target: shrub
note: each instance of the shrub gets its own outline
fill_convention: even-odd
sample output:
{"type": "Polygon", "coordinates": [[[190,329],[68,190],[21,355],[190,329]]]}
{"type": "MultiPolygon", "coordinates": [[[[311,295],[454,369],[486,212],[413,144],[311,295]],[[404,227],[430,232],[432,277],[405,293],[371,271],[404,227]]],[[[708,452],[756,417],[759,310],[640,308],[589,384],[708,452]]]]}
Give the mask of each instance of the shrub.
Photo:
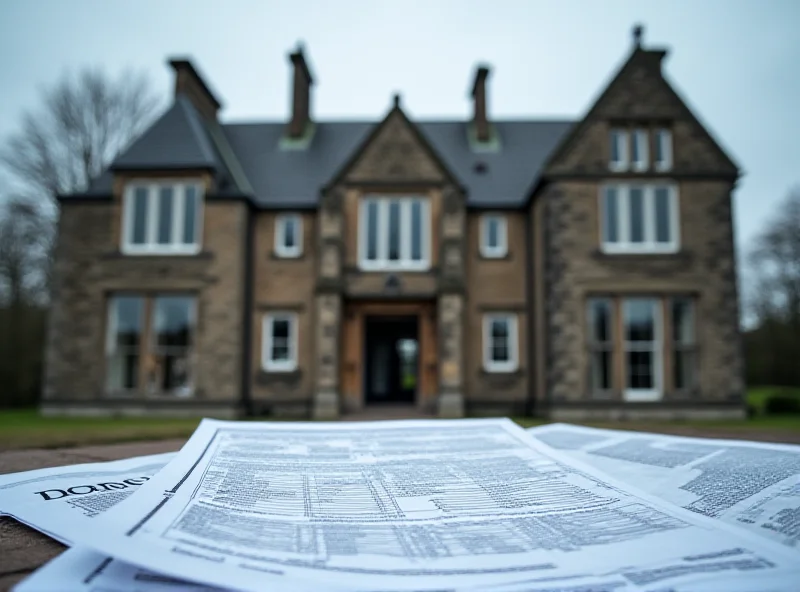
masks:
{"type": "Polygon", "coordinates": [[[773,394],[767,398],[764,408],[767,415],[793,414],[800,414],[800,397],[788,395],[789,394],[773,394]]]}

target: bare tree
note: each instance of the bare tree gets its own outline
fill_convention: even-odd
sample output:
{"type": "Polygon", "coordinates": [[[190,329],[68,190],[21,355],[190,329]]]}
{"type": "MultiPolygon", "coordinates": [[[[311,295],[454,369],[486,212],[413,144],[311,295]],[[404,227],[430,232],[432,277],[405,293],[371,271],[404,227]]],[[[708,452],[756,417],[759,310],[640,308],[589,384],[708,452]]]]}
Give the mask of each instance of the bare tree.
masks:
{"type": "Polygon", "coordinates": [[[101,70],[84,69],[77,76],[65,75],[54,87],[43,90],[43,105],[39,111],[23,113],[20,131],[11,136],[0,151],[0,160],[14,177],[35,197],[52,199],[55,195],[84,189],[113,159],[123,148],[149,124],[158,104],[145,75],[126,72],[115,80],[101,70]]]}
{"type": "Polygon", "coordinates": [[[47,281],[43,274],[46,268],[50,239],[50,222],[33,200],[15,197],[6,201],[0,209],[0,293],[0,304],[13,309],[24,303],[40,303],[43,285],[47,281]]]}
{"type": "Polygon", "coordinates": [[[85,189],[108,165],[150,122],[159,104],[145,76],[128,72],[115,79],[98,70],[85,69],[76,76],[66,75],[52,87],[42,91],[42,103],[38,110],[23,112],[19,131],[0,143],[0,164],[13,180],[16,197],[0,204],[0,361],[0,406],[32,404],[37,399],[41,384],[46,311],[44,307],[49,297],[52,246],[57,212],[55,196],[85,189]]]}
{"type": "Polygon", "coordinates": [[[749,255],[749,262],[757,281],[759,297],[755,299],[756,315],[777,316],[787,322],[794,322],[800,329],[800,187],[797,187],[781,202],[776,213],[767,226],[755,239],[749,255]]]}
{"type": "Polygon", "coordinates": [[[796,187],[780,204],[777,210],[764,229],[755,239],[748,255],[748,262],[750,269],[749,306],[756,323],[752,338],[758,345],[752,348],[753,373],[768,377],[771,383],[800,386],[800,365],[796,364],[800,356],[800,187],[796,187]]]}
{"type": "Polygon", "coordinates": [[[42,364],[42,349],[44,334],[45,310],[42,305],[45,292],[42,287],[46,280],[49,241],[50,221],[33,200],[14,197],[0,202],[0,328],[0,406],[30,405],[35,402],[40,388],[42,364]]]}

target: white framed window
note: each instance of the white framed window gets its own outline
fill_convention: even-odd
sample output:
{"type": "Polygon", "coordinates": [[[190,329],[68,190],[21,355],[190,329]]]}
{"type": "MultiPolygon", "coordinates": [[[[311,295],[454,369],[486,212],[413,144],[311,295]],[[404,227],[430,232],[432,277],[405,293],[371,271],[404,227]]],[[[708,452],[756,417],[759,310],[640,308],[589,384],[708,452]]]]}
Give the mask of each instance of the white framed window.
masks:
{"type": "Polygon", "coordinates": [[[399,270],[422,271],[430,268],[430,213],[428,199],[416,197],[370,197],[362,200],[360,205],[359,226],[359,265],[362,270],[399,270]]]}
{"type": "Polygon", "coordinates": [[[662,354],[661,303],[660,299],[644,298],[626,298],[622,302],[624,334],[623,341],[625,369],[625,382],[623,394],[624,400],[638,402],[661,400],[663,395],[662,384],[662,354]]]}
{"type": "Polygon", "coordinates": [[[121,251],[127,254],[146,255],[191,255],[200,252],[202,221],[202,184],[195,182],[174,181],[138,182],[127,185],[124,195],[121,251]]]}
{"type": "Polygon", "coordinates": [[[293,313],[271,313],[264,317],[262,327],[262,367],[265,371],[278,372],[287,372],[294,371],[297,367],[298,337],[297,315],[293,313]]]}
{"type": "Polygon", "coordinates": [[[668,253],[677,251],[680,243],[679,210],[677,188],[670,184],[608,184],[601,187],[600,199],[601,249],[607,253],[668,253]]]}
{"type": "Polygon", "coordinates": [[[302,253],[302,217],[298,214],[281,214],[276,217],[275,222],[275,253],[280,257],[290,258],[299,257],[302,253]]]}
{"type": "Polygon", "coordinates": [[[497,214],[487,214],[481,217],[480,238],[480,251],[482,256],[488,258],[499,258],[504,257],[507,253],[508,248],[507,241],[507,220],[505,216],[497,214]]]}
{"type": "Polygon", "coordinates": [[[517,316],[512,314],[497,314],[486,314],[483,319],[483,335],[484,369],[489,372],[512,372],[518,369],[518,343],[517,316]]]}
{"type": "Polygon", "coordinates": [[[673,158],[672,135],[670,130],[662,128],[655,131],[655,144],[654,167],[656,170],[661,172],[670,170],[672,168],[673,158]]]}
{"type": "Polygon", "coordinates": [[[631,166],[633,170],[638,172],[647,171],[649,164],[649,152],[648,148],[649,136],[648,131],[644,129],[637,129],[632,132],[631,139],[632,139],[631,148],[631,166]]]}
{"type": "Polygon", "coordinates": [[[609,170],[616,172],[620,172],[628,170],[629,166],[628,135],[628,130],[617,128],[619,129],[612,129],[609,136],[610,142],[610,149],[609,170]]]}

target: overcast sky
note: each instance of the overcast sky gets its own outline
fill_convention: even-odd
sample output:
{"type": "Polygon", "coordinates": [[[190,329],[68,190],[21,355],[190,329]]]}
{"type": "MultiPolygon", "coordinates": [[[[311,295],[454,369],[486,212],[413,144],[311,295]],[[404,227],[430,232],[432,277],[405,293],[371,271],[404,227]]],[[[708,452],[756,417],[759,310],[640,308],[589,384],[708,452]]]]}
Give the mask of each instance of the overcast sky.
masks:
{"type": "Polygon", "coordinates": [[[166,103],[172,91],[172,74],[165,61],[171,56],[191,56],[223,101],[223,120],[285,119],[289,104],[289,67],[286,54],[303,39],[317,82],[312,103],[315,117],[378,118],[388,110],[393,92],[401,91],[404,106],[412,117],[466,117],[469,111],[467,92],[475,64],[486,60],[493,68],[489,86],[492,117],[580,117],[630,50],[632,24],[645,24],[644,45],[670,48],[665,67],[667,76],[746,173],[735,194],[738,242],[741,248],[756,233],[777,203],[800,179],[800,0],[548,0],[280,0],[0,0],[0,139],[15,130],[22,110],[36,105],[40,87],[54,83],[64,71],[86,65],[101,66],[116,74],[128,66],[146,71],[166,103]]]}

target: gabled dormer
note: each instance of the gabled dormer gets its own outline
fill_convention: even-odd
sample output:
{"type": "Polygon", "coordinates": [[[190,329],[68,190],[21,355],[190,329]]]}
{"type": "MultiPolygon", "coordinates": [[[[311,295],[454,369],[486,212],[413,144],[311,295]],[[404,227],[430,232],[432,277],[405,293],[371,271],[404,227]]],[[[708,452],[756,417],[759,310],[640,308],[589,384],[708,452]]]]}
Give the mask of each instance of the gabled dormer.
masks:
{"type": "Polygon", "coordinates": [[[637,25],[633,30],[633,46],[631,52],[581,120],[564,139],[550,157],[546,172],[549,177],[579,177],[657,175],[667,174],[672,177],[736,178],[739,169],[680,96],[664,74],[663,63],[668,54],[667,49],[643,47],[643,27],[637,25]]]}
{"type": "Polygon", "coordinates": [[[118,235],[120,252],[127,255],[195,255],[203,251],[204,204],[208,195],[241,193],[247,190],[247,182],[216,118],[222,105],[188,59],[173,59],[168,62],[175,72],[175,93],[173,103],[154,124],[111,164],[110,170],[113,175],[113,194],[119,204],[118,235]]]}

